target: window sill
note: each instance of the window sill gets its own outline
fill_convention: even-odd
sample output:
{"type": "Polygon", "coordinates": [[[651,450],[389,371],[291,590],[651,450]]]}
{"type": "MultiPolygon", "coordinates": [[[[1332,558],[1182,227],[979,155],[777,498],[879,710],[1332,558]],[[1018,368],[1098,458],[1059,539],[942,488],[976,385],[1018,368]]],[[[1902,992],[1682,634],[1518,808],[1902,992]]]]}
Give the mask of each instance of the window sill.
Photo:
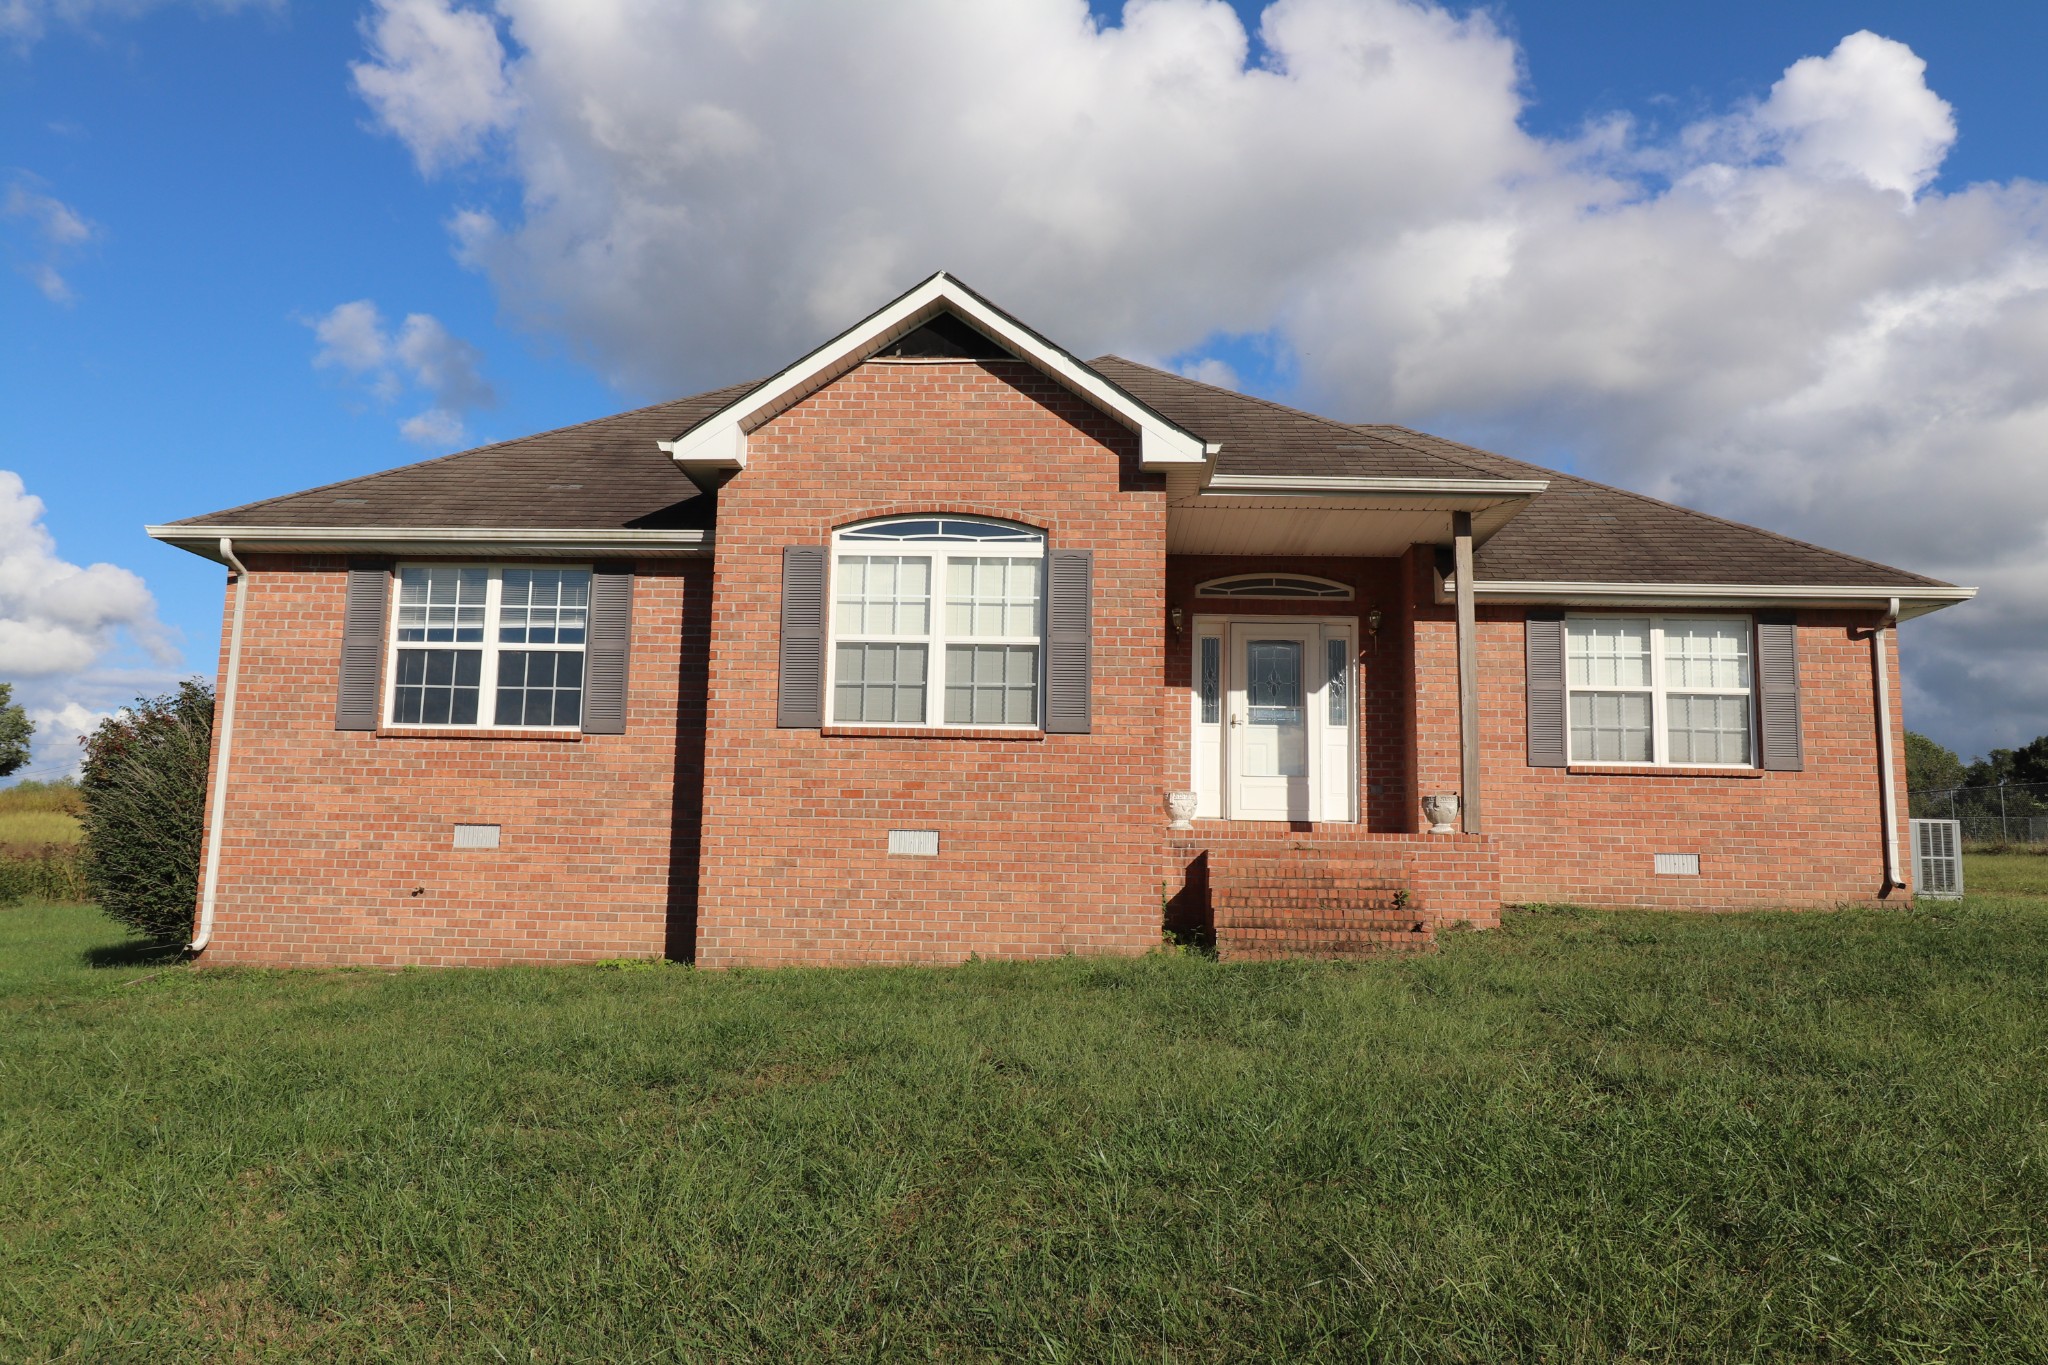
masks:
{"type": "Polygon", "coordinates": [[[914,726],[862,726],[828,725],[821,728],[821,734],[826,737],[867,738],[903,738],[953,740],[1042,741],[1045,736],[1041,729],[976,728],[958,727],[949,728],[914,726]]]}
{"type": "Polygon", "coordinates": [[[375,732],[379,738],[394,738],[561,742],[581,742],[585,735],[579,730],[553,730],[512,728],[462,727],[402,727],[382,726],[375,732]]]}
{"type": "Polygon", "coordinates": [[[1589,775],[1630,777],[1709,778],[1743,780],[1757,780],[1764,776],[1763,770],[1752,767],[1731,767],[1691,766],[1570,764],[1567,770],[1570,775],[1589,775]]]}

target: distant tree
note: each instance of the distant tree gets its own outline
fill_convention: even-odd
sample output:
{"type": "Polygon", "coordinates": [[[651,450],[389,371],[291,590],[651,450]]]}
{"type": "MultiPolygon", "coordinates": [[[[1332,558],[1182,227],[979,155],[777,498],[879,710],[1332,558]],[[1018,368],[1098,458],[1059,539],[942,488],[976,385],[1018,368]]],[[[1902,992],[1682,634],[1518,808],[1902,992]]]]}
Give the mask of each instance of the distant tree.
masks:
{"type": "Polygon", "coordinates": [[[1906,762],[1909,790],[1917,792],[1950,789],[1964,785],[1965,766],[1957,754],[1925,736],[1909,730],[1906,734],[1906,762]]]}
{"type": "Polygon", "coordinates": [[[1992,749],[1986,755],[1972,761],[1965,770],[1964,785],[1971,787],[1995,787],[2015,780],[2013,770],[2014,751],[2007,749],[1992,749]]]}
{"type": "Polygon", "coordinates": [[[2011,764],[2013,781],[2048,785],[2048,735],[2042,735],[2012,753],[2011,764]]]}
{"type": "Polygon", "coordinates": [[[213,690],[203,681],[188,680],[173,694],[142,700],[104,720],[86,739],[79,786],[85,804],[83,853],[88,887],[105,912],[157,942],[174,942],[190,929],[195,905],[214,707],[213,690]]]}
{"type": "Polygon", "coordinates": [[[34,726],[27,716],[24,707],[11,701],[12,684],[0,683],[0,777],[8,776],[27,764],[30,754],[29,740],[34,731],[34,726]]]}

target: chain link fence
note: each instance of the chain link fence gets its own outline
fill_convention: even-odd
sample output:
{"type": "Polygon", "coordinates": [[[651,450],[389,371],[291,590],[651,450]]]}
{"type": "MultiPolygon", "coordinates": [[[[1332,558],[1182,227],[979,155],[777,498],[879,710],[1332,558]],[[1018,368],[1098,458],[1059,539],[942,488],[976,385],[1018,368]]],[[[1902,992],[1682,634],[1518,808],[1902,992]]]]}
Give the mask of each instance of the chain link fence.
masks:
{"type": "Polygon", "coordinates": [[[1965,844],[1974,849],[1989,846],[2048,846],[2048,783],[2006,783],[1997,785],[1909,791],[1909,805],[1912,818],[1958,821],[1965,844]]]}

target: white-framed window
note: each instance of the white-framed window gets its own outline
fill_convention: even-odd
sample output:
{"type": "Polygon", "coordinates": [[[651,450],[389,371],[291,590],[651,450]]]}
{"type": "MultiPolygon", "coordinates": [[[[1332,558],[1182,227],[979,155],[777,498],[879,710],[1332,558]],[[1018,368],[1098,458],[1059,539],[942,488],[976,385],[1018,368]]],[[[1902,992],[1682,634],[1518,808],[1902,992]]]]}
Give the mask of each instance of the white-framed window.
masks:
{"type": "Polygon", "coordinates": [[[1045,585],[1045,537],[1031,528],[986,519],[937,515],[892,518],[843,529],[834,536],[827,678],[828,724],[1027,729],[1039,727],[1042,689],[1041,628],[1045,585]]]}
{"type": "Polygon", "coordinates": [[[584,653],[588,627],[591,577],[589,567],[450,565],[399,565],[388,664],[387,722],[390,726],[573,729],[581,726],[584,653]]]}
{"type": "Polygon", "coordinates": [[[1566,673],[1569,758],[1572,763],[1739,767],[1754,766],[1753,626],[1747,618],[1573,616],[1566,619],[1566,673]]]}

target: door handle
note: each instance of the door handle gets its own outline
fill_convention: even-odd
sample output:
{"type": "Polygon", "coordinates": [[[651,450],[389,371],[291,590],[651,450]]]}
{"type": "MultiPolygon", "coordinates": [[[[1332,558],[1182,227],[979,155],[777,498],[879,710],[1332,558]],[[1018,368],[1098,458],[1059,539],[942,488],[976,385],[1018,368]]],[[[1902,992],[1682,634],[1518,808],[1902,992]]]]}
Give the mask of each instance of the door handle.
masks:
{"type": "Polygon", "coordinates": [[[1243,716],[1233,713],[1230,719],[1230,724],[1233,728],[1243,725],[1243,716]]]}

